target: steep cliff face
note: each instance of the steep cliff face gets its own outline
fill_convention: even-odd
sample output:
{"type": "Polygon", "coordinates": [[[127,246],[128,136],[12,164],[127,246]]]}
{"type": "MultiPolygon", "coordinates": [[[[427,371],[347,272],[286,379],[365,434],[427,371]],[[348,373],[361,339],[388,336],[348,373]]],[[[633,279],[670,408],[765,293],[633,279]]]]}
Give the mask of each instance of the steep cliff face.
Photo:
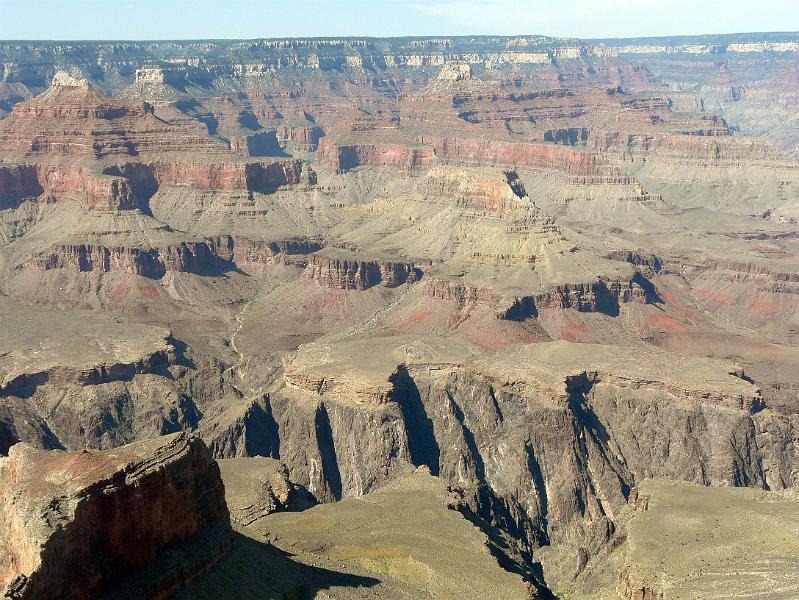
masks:
{"type": "Polygon", "coordinates": [[[237,236],[227,236],[213,240],[218,254],[225,259],[233,262],[238,267],[245,270],[255,267],[300,259],[305,261],[304,257],[319,251],[323,249],[324,245],[319,239],[301,238],[270,241],[253,239],[237,236]]]}
{"type": "Polygon", "coordinates": [[[786,156],[780,152],[770,143],[762,139],[743,140],[730,134],[717,135],[712,131],[691,135],[653,134],[593,133],[588,146],[601,152],[624,152],[630,155],[646,155],[668,159],[689,159],[703,162],[716,161],[784,160],[786,156]]]}
{"type": "Polygon", "coordinates": [[[711,360],[687,359],[667,353],[656,353],[656,360],[636,361],[634,349],[555,343],[515,347],[488,358],[473,360],[470,346],[451,347],[445,342],[396,340],[393,346],[384,340],[305,347],[286,371],[286,389],[275,389],[269,400],[279,435],[280,455],[291,475],[322,499],[363,494],[401,467],[397,459],[428,465],[433,473],[464,489],[469,508],[529,547],[564,542],[583,544],[590,555],[613,533],[615,520],[633,485],[649,476],[681,479],[707,485],[744,485],[780,489],[797,483],[797,456],[783,450],[796,444],[797,421],[763,408],[759,390],[738,375],[735,367],[711,360]],[[406,364],[388,366],[404,356],[406,364]],[[302,445],[308,434],[315,443],[302,445]]]}
{"type": "Polygon", "coordinates": [[[259,457],[257,458],[236,458],[217,460],[225,487],[225,494],[232,522],[245,527],[270,514],[277,512],[304,510],[314,505],[313,497],[304,489],[289,480],[286,466],[273,459],[259,457]]]}
{"type": "Polygon", "coordinates": [[[464,285],[430,276],[425,278],[424,293],[428,298],[453,302],[461,311],[481,304],[496,311],[497,319],[522,320],[529,317],[537,316],[540,310],[549,308],[560,309],[574,309],[580,312],[599,312],[611,315],[617,315],[621,304],[633,302],[642,304],[650,301],[646,290],[641,286],[640,276],[627,281],[609,281],[599,280],[587,283],[567,284],[557,286],[552,290],[509,300],[504,299],[496,291],[478,286],[464,285]]]}
{"type": "Polygon", "coordinates": [[[376,285],[382,284],[387,287],[394,287],[417,280],[417,270],[412,262],[403,263],[401,262],[337,258],[320,255],[312,255],[303,275],[305,279],[313,281],[322,286],[343,289],[365,290],[376,285]]]}
{"type": "MultiPolygon", "coordinates": [[[[4,526],[0,539],[3,550],[0,566],[0,586],[5,588],[5,597],[21,599],[55,597],[78,599],[93,597],[117,586],[127,577],[156,558],[160,552],[217,524],[227,527],[228,513],[224,498],[224,489],[217,465],[208,458],[206,446],[198,439],[184,434],[175,435],[122,447],[110,452],[42,452],[20,443],[13,447],[8,457],[0,459],[0,483],[4,526]]],[[[193,572],[172,572],[172,587],[179,587],[193,572]]],[[[198,570],[212,561],[225,549],[223,545],[204,558],[204,564],[188,566],[198,570]]]]}
{"type": "Polygon", "coordinates": [[[445,138],[425,135],[422,146],[418,148],[389,143],[379,144],[365,142],[356,144],[338,143],[325,137],[320,143],[317,156],[338,173],[363,165],[382,166],[388,165],[412,170],[433,164],[437,157],[468,164],[481,163],[556,169],[570,174],[585,175],[601,174],[608,169],[600,158],[584,151],[557,145],[460,138],[445,138]]]}
{"type": "Polygon", "coordinates": [[[504,318],[517,318],[521,316],[537,314],[539,310],[547,308],[563,309],[572,308],[580,312],[601,312],[612,315],[618,314],[620,304],[624,304],[632,302],[646,303],[650,300],[645,290],[640,283],[640,279],[634,278],[628,281],[607,281],[600,280],[588,283],[569,284],[558,286],[553,290],[532,296],[516,299],[504,313],[504,318]]]}
{"type": "MultiPolygon", "coordinates": [[[[130,327],[105,318],[86,319],[84,315],[53,313],[45,308],[27,307],[2,296],[2,310],[9,320],[0,353],[0,437],[5,438],[0,449],[4,455],[13,443],[24,441],[36,447],[49,449],[108,448],[185,429],[195,429],[202,416],[203,387],[195,381],[179,381],[194,372],[183,365],[190,364],[180,352],[181,343],[170,337],[169,331],[156,327],[130,327]]],[[[213,379],[213,366],[207,365],[207,379],[213,379]]],[[[201,369],[199,362],[193,368],[201,369]]]]}
{"type": "Polygon", "coordinates": [[[497,305],[501,300],[498,294],[489,289],[476,286],[463,285],[433,277],[427,277],[425,280],[424,291],[425,295],[433,299],[448,301],[455,303],[459,310],[463,310],[470,306],[480,303],[491,305],[497,305]]]}
{"type": "Polygon", "coordinates": [[[429,138],[426,135],[425,140],[433,146],[436,156],[454,160],[494,163],[532,167],[556,169],[573,175],[600,175],[607,168],[600,157],[578,149],[549,144],[541,144],[460,138],[429,138]]]}
{"type": "Polygon", "coordinates": [[[234,191],[272,193],[281,187],[315,183],[316,175],[299,160],[277,160],[271,161],[206,163],[178,161],[145,163],[137,162],[125,163],[100,170],[89,166],[39,163],[31,164],[0,165],[0,209],[15,208],[25,199],[36,198],[49,202],[77,197],[82,199],[85,209],[107,211],[148,209],[147,201],[161,187],[187,187],[192,189],[225,192],[234,191]]]}
{"type": "Polygon", "coordinates": [[[499,171],[436,166],[429,170],[418,187],[426,200],[443,202],[461,207],[488,211],[502,215],[514,212],[518,208],[532,204],[517,173],[513,170],[499,171]]]}
{"type": "Polygon", "coordinates": [[[24,200],[30,198],[42,198],[46,201],[56,201],[60,198],[76,195],[83,198],[83,205],[90,210],[128,210],[141,207],[130,184],[125,178],[101,174],[89,168],[73,165],[18,164],[0,167],[0,208],[15,208],[24,200]]]}
{"type": "Polygon", "coordinates": [[[216,246],[210,242],[183,242],[179,244],[158,248],[107,247],[98,245],[59,245],[49,253],[29,260],[21,267],[41,271],[47,271],[53,269],[66,269],[77,272],[124,273],[160,280],[167,272],[181,272],[199,274],[205,274],[220,271],[225,261],[218,256],[216,246]]]}
{"type": "Polygon", "coordinates": [[[432,163],[435,159],[435,151],[431,148],[417,148],[391,143],[380,144],[370,143],[348,144],[338,144],[327,138],[323,138],[318,145],[317,159],[324,162],[334,171],[340,173],[363,165],[380,166],[393,166],[409,170],[419,169],[432,163]]]}

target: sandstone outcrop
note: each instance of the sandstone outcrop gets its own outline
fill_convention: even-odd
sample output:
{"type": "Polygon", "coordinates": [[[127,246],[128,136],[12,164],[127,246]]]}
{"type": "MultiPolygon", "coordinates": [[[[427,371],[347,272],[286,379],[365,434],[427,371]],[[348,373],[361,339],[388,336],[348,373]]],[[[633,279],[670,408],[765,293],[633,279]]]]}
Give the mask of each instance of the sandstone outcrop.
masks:
{"type": "MultiPolygon", "coordinates": [[[[0,541],[3,547],[0,580],[6,598],[89,598],[114,589],[128,576],[157,558],[160,552],[217,524],[227,525],[228,514],[224,499],[224,489],[217,465],[209,459],[204,444],[197,438],[177,434],[123,447],[108,452],[85,451],[79,452],[38,451],[24,444],[15,445],[7,458],[0,458],[0,482],[4,525],[0,541]]],[[[193,573],[173,573],[173,589],[179,587],[193,573]]],[[[193,565],[198,569],[211,563],[225,547],[219,547],[216,555],[206,556],[206,565],[193,565]]]]}

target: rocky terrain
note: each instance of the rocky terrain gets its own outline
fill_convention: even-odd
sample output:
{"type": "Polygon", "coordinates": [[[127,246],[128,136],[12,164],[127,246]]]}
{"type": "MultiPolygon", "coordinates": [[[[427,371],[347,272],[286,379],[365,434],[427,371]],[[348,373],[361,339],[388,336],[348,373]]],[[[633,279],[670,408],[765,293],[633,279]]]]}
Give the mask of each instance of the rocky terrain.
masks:
{"type": "MultiPolygon", "coordinates": [[[[205,445],[197,438],[181,433],[120,447],[112,451],[41,452],[24,443],[14,445],[7,457],[0,458],[0,485],[2,489],[3,530],[0,536],[0,585],[4,590],[4,598],[93,598],[125,587],[130,573],[151,563],[168,547],[206,533],[212,529],[230,530],[222,482],[216,463],[209,458],[205,445]]],[[[208,565],[185,565],[185,572],[164,573],[158,597],[163,597],[208,565]]],[[[206,558],[208,562],[216,557],[210,553],[206,558]]],[[[220,545],[216,552],[221,554],[225,547],[220,545]]]]}
{"type": "Polygon", "coordinates": [[[7,525],[0,540],[0,584],[9,598],[52,597],[53,585],[74,597],[235,598],[620,598],[793,597],[794,553],[789,543],[799,471],[799,33],[614,40],[499,37],[148,42],[0,42],[0,425],[0,477],[7,525]],[[756,540],[737,536],[736,524],[763,521],[756,540]],[[148,544],[119,545],[120,536],[149,539],[148,544]],[[102,531],[85,524],[95,519],[110,525],[102,531]],[[78,563],[80,577],[64,581],[78,563]]]}

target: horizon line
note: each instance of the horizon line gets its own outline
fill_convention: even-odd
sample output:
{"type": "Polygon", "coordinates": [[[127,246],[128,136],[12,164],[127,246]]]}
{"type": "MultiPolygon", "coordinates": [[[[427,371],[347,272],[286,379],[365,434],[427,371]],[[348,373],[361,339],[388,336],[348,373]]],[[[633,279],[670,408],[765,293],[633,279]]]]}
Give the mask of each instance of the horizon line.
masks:
{"type": "Polygon", "coordinates": [[[799,37],[799,30],[765,31],[742,31],[717,33],[687,34],[674,33],[665,35],[622,36],[610,37],[592,37],[558,36],[534,33],[519,34],[515,35],[505,34],[413,35],[379,36],[365,35],[361,36],[345,35],[311,36],[220,37],[176,38],[0,38],[0,43],[76,43],[96,43],[119,42],[144,43],[171,42],[187,43],[192,42],[230,42],[308,40],[330,41],[335,40],[394,40],[498,38],[507,39],[530,38],[542,38],[552,40],[570,40],[595,42],[633,40],[651,40],[677,38],[694,38],[698,39],[710,37],[754,35],[794,35],[799,37]]]}

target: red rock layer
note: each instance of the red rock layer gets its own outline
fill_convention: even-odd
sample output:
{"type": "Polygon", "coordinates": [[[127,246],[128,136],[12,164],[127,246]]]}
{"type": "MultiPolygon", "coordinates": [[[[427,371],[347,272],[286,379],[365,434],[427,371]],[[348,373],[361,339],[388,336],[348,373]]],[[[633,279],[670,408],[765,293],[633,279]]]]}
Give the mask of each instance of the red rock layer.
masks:
{"type": "Polygon", "coordinates": [[[121,210],[137,208],[138,203],[127,180],[123,177],[99,174],[78,165],[17,164],[17,165],[0,166],[0,209],[15,207],[24,199],[44,195],[56,200],[60,195],[79,194],[84,197],[84,207],[91,209],[121,210]]]}
{"type": "Polygon", "coordinates": [[[316,151],[323,134],[323,130],[317,126],[304,127],[296,126],[284,126],[276,127],[275,132],[277,140],[282,143],[291,143],[299,145],[309,151],[316,151]]]}
{"type": "Polygon", "coordinates": [[[79,600],[100,596],[133,572],[154,560],[165,547],[190,538],[217,522],[229,527],[223,486],[218,467],[200,439],[184,434],[129,445],[107,452],[86,451],[76,452],[38,451],[24,444],[13,445],[8,458],[0,459],[0,510],[3,514],[2,542],[5,552],[0,561],[0,588],[6,587],[5,596],[24,600],[40,598],[79,600]]]}
{"type": "Polygon", "coordinates": [[[0,149],[10,154],[20,154],[24,156],[55,155],[101,158],[118,155],[136,156],[141,154],[185,152],[217,155],[227,153],[227,147],[209,137],[201,131],[171,124],[156,117],[152,106],[146,103],[106,97],[82,82],[68,78],[60,83],[57,76],[53,86],[41,96],[17,103],[9,116],[0,123],[0,149]]]}
{"type": "Polygon", "coordinates": [[[600,175],[606,172],[607,168],[600,158],[587,152],[554,144],[521,143],[467,138],[431,138],[425,137],[425,141],[433,146],[437,156],[448,159],[471,162],[483,162],[532,167],[555,169],[569,174],[582,175],[600,175]]]}
{"type": "Polygon", "coordinates": [[[0,165],[0,209],[17,207],[24,199],[45,195],[54,201],[71,194],[78,194],[84,197],[84,206],[89,209],[125,210],[145,207],[145,201],[160,187],[184,186],[202,190],[225,191],[237,190],[270,193],[283,186],[304,183],[315,183],[315,173],[305,168],[301,160],[290,159],[273,161],[204,163],[163,161],[126,163],[106,168],[102,174],[74,164],[25,164],[0,165]]]}
{"type": "Polygon", "coordinates": [[[618,132],[607,132],[603,133],[593,132],[589,144],[591,148],[600,152],[621,151],[632,154],[645,154],[659,157],[705,161],[727,160],[732,161],[785,159],[781,153],[770,143],[763,139],[736,137],[729,135],[678,135],[667,133],[644,133],[634,134],[618,132]]]}
{"type": "Polygon", "coordinates": [[[432,163],[438,158],[464,163],[491,163],[514,166],[554,169],[573,175],[596,176],[611,176],[626,182],[625,177],[618,174],[599,157],[583,150],[550,143],[523,143],[473,138],[432,138],[425,135],[421,148],[391,143],[367,143],[339,144],[325,137],[319,144],[318,159],[337,172],[341,172],[363,165],[384,166],[388,165],[411,170],[424,167],[432,163]]]}
{"type": "Polygon", "coordinates": [[[317,160],[326,164],[336,172],[343,172],[363,165],[382,166],[393,166],[409,170],[417,169],[428,165],[435,160],[434,151],[430,148],[416,148],[393,143],[374,143],[338,145],[324,137],[319,144],[317,156],[317,160]]]}

